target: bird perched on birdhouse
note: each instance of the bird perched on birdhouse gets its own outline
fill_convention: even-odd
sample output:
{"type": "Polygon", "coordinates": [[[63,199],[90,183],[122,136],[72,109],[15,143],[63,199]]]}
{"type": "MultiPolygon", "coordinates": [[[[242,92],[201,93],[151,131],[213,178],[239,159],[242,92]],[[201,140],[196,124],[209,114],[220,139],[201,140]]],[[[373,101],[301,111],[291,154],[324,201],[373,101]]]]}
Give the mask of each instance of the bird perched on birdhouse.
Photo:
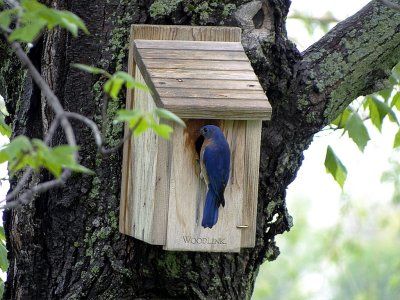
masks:
{"type": "Polygon", "coordinates": [[[218,213],[220,205],[225,206],[224,192],[229,178],[230,162],[230,153],[229,146],[221,129],[214,125],[205,125],[200,130],[200,134],[205,138],[201,148],[200,157],[201,174],[208,188],[203,213],[202,226],[205,228],[211,228],[218,222],[218,213]]]}

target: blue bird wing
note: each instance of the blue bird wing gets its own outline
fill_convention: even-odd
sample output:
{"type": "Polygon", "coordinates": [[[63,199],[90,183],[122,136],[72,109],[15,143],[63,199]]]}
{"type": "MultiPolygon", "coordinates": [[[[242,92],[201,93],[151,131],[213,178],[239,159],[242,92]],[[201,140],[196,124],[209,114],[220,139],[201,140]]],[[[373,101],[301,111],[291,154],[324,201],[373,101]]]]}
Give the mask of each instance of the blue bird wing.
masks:
{"type": "Polygon", "coordinates": [[[206,170],[209,183],[209,189],[212,189],[218,200],[218,206],[220,205],[224,206],[225,202],[224,197],[224,192],[228,181],[229,175],[230,154],[229,147],[225,140],[219,142],[218,140],[210,143],[205,147],[203,155],[203,161],[206,170]]]}

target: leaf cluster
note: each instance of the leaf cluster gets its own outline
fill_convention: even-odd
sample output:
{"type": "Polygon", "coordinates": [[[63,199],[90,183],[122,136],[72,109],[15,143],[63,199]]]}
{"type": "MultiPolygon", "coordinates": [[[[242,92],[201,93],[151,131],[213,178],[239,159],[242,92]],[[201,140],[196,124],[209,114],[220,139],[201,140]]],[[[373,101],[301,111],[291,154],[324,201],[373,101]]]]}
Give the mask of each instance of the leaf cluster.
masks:
{"type": "Polygon", "coordinates": [[[43,167],[50,171],[56,178],[60,177],[64,168],[67,168],[75,172],[88,173],[93,173],[89,169],[77,163],[75,158],[75,154],[78,150],[77,147],[73,147],[65,145],[58,146],[51,148],[46,145],[42,140],[36,139],[31,140],[26,137],[21,135],[12,140],[9,144],[7,144],[0,148],[0,163],[9,162],[10,175],[12,176],[18,171],[28,167],[38,170],[43,167]]]}
{"type": "MultiPolygon", "coordinates": [[[[348,135],[357,146],[359,150],[363,152],[370,139],[370,135],[364,121],[370,120],[373,126],[380,132],[382,131],[382,125],[385,119],[387,119],[395,124],[399,127],[398,131],[394,138],[393,147],[396,148],[400,147],[400,123],[396,115],[400,110],[400,62],[392,70],[389,79],[389,83],[388,87],[375,93],[362,97],[361,101],[357,100],[343,111],[332,123],[331,128],[338,130],[343,130],[343,134],[347,133],[348,135]]],[[[343,188],[347,175],[347,169],[335,153],[333,149],[329,146],[326,154],[325,165],[327,172],[331,174],[337,183],[343,188]]]]}
{"type": "Polygon", "coordinates": [[[172,127],[166,124],[161,124],[156,121],[156,118],[168,120],[173,121],[184,127],[185,127],[185,123],[176,115],[169,111],[165,109],[160,108],[156,108],[153,112],[144,112],[137,109],[133,110],[119,110],[117,113],[116,122],[127,122],[129,128],[133,130],[134,136],[138,136],[148,129],[152,129],[155,133],[165,139],[169,139],[173,129],[172,127]]]}
{"type": "Polygon", "coordinates": [[[8,37],[9,42],[16,41],[29,43],[34,41],[45,28],[50,30],[57,26],[64,28],[70,32],[75,37],[77,37],[79,28],[87,35],[89,32],[84,23],[79,17],[69,11],[52,9],[43,4],[42,4],[35,0],[22,0],[19,6],[0,12],[0,28],[6,31],[8,30],[14,20],[16,20],[16,27],[8,37]]]}

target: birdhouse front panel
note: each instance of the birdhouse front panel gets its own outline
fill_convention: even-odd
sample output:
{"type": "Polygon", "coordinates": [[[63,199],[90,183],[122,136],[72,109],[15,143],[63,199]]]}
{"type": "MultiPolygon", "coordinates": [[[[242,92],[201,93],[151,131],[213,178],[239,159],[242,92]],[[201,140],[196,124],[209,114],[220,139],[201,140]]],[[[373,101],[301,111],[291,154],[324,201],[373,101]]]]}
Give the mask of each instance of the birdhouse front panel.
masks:
{"type": "Polygon", "coordinates": [[[124,146],[120,217],[120,231],[151,244],[162,245],[167,250],[222,252],[237,252],[244,247],[254,247],[255,240],[259,162],[262,120],[270,118],[271,108],[263,91],[260,86],[240,43],[240,28],[175,26],[134,25],[132,29],[128,72],[138,81],[149,85],[152,95],[141,90],[128,91],[126,108],[138,108],[149,111],[157,107],[167,108],[183,118],[186,124],[186,129],[171,122],[166,122],[175,129],[170,140],[164,140],[151,131],[129,140],[124,146]],[[217,148],[212,136],[207,136],[204,128],[214,129],[218,139],[217,148]]]}
{"type": "Polygon", "coordinates": [[[208,120],[187,120],[187,128],[184,129],[176,126],[172,140],[171,179],[168,217],[167,236],[165,249],[170,250],[215,251],[239,251],[241,246],[241,230],[245,180],[244,177],[245,159],[246,122],[228,120],[217,123],[226,137],[231,153],[229,179],[224,194],[226,202],[224,207],[220,206],[218,210],[218,222],[211,228],[203,228],[202,222],[207,191],[207,187],[200,175],[199,155],[195,148],[195,142],[199,136],[198,132],[203,125],[210,124],[208,120]]]}

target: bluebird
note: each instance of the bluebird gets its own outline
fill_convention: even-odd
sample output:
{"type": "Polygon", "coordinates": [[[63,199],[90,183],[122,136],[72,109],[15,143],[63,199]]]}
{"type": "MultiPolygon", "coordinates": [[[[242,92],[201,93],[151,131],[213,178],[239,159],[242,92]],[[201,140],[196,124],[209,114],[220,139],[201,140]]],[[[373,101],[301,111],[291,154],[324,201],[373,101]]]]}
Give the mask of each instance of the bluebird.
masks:
{"type": "Polygon", "coordinates": [[[219,127],[212,125],[207,125],[200,128],[200,133],[204,138],[200,153],[200,160],[201,174],[208,188],[203,214],[202,225],[205,228],[212,228],[217,223],[219,206],[225,206],[224,192],[229,178],[230,160],[230,149],[224,135],[219,127]]]}

